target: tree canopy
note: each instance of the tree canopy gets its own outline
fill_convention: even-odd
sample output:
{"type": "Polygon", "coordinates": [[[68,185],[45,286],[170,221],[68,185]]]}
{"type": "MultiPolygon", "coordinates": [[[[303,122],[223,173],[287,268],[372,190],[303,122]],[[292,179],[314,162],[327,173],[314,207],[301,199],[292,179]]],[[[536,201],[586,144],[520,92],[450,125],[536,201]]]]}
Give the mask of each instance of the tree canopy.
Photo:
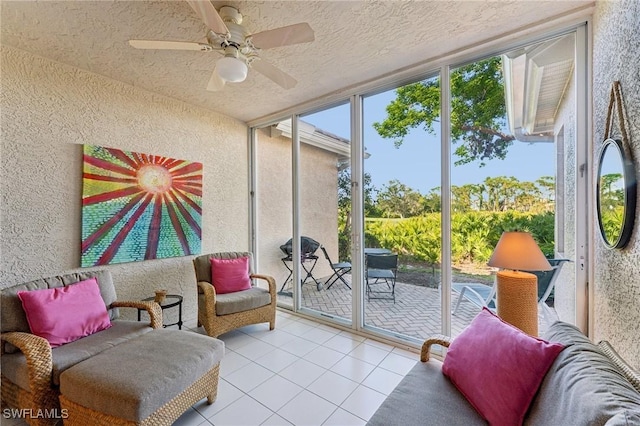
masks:
{"type": "MultiPolygon", "coordinates": [[[[456,165],[479,161],[481,166],[485,165],[484,161],[492,159],[504,159],[515,137],[503,131],[506,126],[506,111],[501,57],[497,56],[469,64],[453,70],[450,76],[451,82],[451,135],[453,143],[457,145],[454,153],[457,158],[456,165]]],[[[396,97],[386,108],[387,117],[381,122],[377,122],[372,125],[380,136],[387,139],[393,139],[396,147],[400,146],[411,129],[420,128],[435,136],[436,130],[434,124],[440,122],[440,78],[433,78],[401,87],[396,90],[396,97]]]]}

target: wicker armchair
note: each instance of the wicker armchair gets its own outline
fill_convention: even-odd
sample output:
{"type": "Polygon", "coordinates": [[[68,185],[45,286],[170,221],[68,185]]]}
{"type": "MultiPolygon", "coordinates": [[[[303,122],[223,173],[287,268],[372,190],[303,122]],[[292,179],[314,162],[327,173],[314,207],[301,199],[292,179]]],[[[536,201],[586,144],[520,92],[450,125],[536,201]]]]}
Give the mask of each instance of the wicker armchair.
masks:
{"type": "Polygon", "coordinates": [[[246,325],[269,322],[269,330],[275,329],[276,299],[276,280],[271,276],[252,273],[253,257],[250,252],[220,252],[196,257],[193,261],[197,281],[198,299],[198,326],[203,326],[209,336],[216,337],[227,332],[246,325]],[[233,259],[245,257],[249,257],[250,276],[252,283],[251,289],[234,293],[217,294],[212,284],[211,263],[211,258],[226,259],[233,259]],[[269,290],[256,285],[256,280],[266,281],[269,290]]]}
{"type": "MultiPolygon", "coordinates": [[[[16,286],[3,289],[0,294],[0,303],[2,310],[2,331],[0,335],[0,358],[2,362],[1,391],[2,406],[15,409],[24,409],[33,416],[24,419],[29,425],[53,425],[60,420],[35,415],[40,412],[60,414],[59,389],[55,383],[54,376],[65,362],[65,357],[56,357],[59,348],[52,349],[46,339],[30,333],[25,315],[17,295],[17,291],[66,286],[91,277],[97,277],[101,286],[101,291],[112,320],[117,320],[119,307],[133,307],[147,310],[150,317],[150,328],[162,328],[162,313],[159,305],[152,302],[116,301],[110,274],[106,271],[94,271],[47,278],[16,286]]],[[[76,341],[63,346],[72,347],[76,341]]],[[[109,333],[109,330],[97,333],[109,333]]]]}

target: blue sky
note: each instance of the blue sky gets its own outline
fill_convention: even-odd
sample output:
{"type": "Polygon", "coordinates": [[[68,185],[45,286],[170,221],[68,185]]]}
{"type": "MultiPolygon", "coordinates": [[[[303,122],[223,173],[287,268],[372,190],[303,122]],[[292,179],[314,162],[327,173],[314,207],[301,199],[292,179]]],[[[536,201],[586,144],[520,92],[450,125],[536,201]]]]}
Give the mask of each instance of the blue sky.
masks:
{"type": "MultiPolygon", "coordinates": [[[[396,179],[408,186],[425,194],[435,187],[440,186],[440,138],[418,129],[410,133],[399,148],[395,148],[392,140],[380,137],[371,124],[385,119],[385,107],[394,97],[394,90],[365,98],[364,103],[364,138],[366,151],[371,155],[365,162],[365,172],[371,173],[373,185],[379,190],[392,179],[396,179]]],[[[513,176],[522,181],[534,181],[543,176],[555,176],[555,152],[553,143],[538,143],[532,144],[515,141],[509,149],[506,159],[487,161],[485,167],[479,167],[479,163],[472,163],[460,166],[451,166],[452,185],[461,185],[469,183],[480,183],[488,176],[513,176]]],[[[349,104],[337,107],[304,117],[301,119],[322,129],[346,138],[350,138],[349,104]]]]}

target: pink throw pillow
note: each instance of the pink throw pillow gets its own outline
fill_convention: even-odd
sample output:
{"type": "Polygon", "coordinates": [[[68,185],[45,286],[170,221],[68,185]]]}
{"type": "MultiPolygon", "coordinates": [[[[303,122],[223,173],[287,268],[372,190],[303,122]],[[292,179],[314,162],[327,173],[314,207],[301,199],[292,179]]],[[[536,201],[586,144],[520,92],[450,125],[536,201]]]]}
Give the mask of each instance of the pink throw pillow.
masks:
{"type": "Polygon", "coordinates": [[[249,257],[241,257],[239,258],[227,259],[211,258],[211,266],[212,282],[217,294],[222,294],[247,290],[251,288],[251,281],[249,275],[249,257]]]}
{"type": "Polygon", "coordinates": [[[520,425],[546,373],[564,346],[558,343],[551,343],[530,336],[499,318],[485,307],[464,331],[452,342],[444,360],[442,370],[473,406],[492,426],[503,425],[520,425]]]}
{"type": "Polygon", "coordinates": [[[32,333],[46,339],[52,348],[62,345],[111,327],[111,323],[95,277],[63,287],[30,291],[21,291],[17,293],[22,303],[32,333]]]}

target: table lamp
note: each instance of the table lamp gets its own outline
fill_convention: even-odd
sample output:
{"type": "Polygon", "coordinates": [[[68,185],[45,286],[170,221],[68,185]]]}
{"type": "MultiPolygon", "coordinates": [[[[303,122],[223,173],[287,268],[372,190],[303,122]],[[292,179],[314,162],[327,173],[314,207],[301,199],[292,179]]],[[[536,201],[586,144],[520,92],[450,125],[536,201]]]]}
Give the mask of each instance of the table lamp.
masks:
{"type": "Polygon", "coordinates": [[[501,268],[496,277],[497,313],[499,317],[530,335],[538,336],[537,276],[533,274],[521,271],[547,271],[553,269],[543,254],[532,236],[526,232],[512,231],[514,232],[504,232],[498,242],[488,263],[488,266],[501,268]]]}

